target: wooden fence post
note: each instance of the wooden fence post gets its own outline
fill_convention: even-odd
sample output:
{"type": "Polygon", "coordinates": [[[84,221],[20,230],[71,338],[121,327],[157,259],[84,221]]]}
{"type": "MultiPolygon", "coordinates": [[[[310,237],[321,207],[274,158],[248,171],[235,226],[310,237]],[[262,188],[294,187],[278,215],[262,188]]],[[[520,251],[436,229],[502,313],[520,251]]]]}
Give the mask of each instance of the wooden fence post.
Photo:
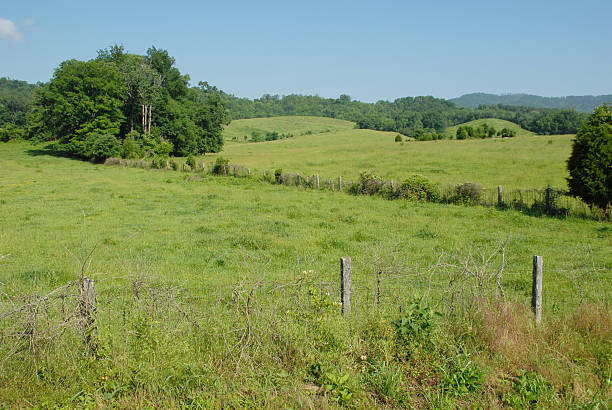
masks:
{"type": "Polygon", "coordinates": [[[340,261],[341,263],[341,291],[342,313],[345,316],[351,313],[351,257],[342,257],[340,261]]]}
{"type": "Polygon", "coordinates": [[[338,178],[338,191],[342,191],[342,178],[340,175],[338,178]]]}
{"type": "Polygon", "coordinates": [[[300,184],[300,177],[299,173],[296,177],[296,185],[299,186],[300,184]]]}
{"type": "Polygon", "coordinates": [[[319,174],[316,174],[316,189],[318,190],[320,189],[319,178],[319,174]]]}
{"type": "Polygon", "coordinates": [[[93,340],[97,334],[97,328],[95,322],[95,293],[94,282],[92,279],[84,278],[82,285],[81,314],[83,322],[82,328],[84,333],[84,338],[85,344],[91,347],[93,340]]]}
{"type": "Polygon", "coordinates": [[[248,172],[248,176],[252,175],[251,174],[251,171],[249,167],[247,170],[248,172]]]}
{"type": "Polygon", "coordinates": [[[334,182],[332,181],[330,181],[330,184],[332,192],[334,192],[335,188],[334,190],[334,182]]]}
{"type": "Polygon", "coordinates": [[[502,189],[501,185],[498,185],[497,190],[498,201],[497,199],[498,205],[500,207],[502,207],[503,203],[502,193],[502,189]]]}
{"type": "Polygon", "coordinates": [[[543,283],[542,279],[543,273],[543,261],[542,256],[534,255],[533,258],[533,267],[532,290],[532,299],[531,303],[532,309],[535,315],[535,323],[541,323],[542,319],[542,293],[543,283]]]}

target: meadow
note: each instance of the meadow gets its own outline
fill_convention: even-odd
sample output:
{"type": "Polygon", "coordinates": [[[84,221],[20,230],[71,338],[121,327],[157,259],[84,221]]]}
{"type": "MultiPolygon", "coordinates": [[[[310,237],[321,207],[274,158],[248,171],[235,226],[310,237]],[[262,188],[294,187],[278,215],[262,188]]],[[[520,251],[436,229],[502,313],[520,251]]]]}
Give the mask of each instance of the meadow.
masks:
{"type": "MultiPolygon", "coordinates": [[[[607,406],[612,396],[610,384],[612,325],[609,303],[611,295],[612,230],[608,223],[570,218],[535,218],[510,210],[398,201],[267,184],[254,174],[251,178],[220,177],[188,172],[115,167],[50,156],[43,148],[25,143],[0,143],[0,287],[1,295],[0,403],[8,407],[284,407],[444,407],[607,406]],[[94,352],[83,347],[78,332],[69,328],[45,338],[48,323],[62,324],[59,301],[45,312],[45,294],[85,275],[95,280],[97,296],[97,346],[94,352]],[[543,255],[545,267],[544,325],[534,327],[529,310],[532,255],[543,255]],[[339,315],[339,257],[352,257],[355,306],[352,318],[339,315]],[[22,305],[24,312],[41,305],[27,332],[17,329],[22,305]],[[503,295],[493,279],[503,272],[503,295]],[[428,307],[441,313],[444,319],[429,314],[428,307]]],[[[569,150],[570,137],[527,137],[504,140],[393,143],[393,133],[345,130],[268,143],[228,145],[222,155],[242,165],[355,176],[362,167],[392,176],[418,171],[438,182],[472,181],[519,186],[561,183],[565,174],[562,156],[569,150]],[[525,169],[537,154],[547,166],[525,169]]]]}
{"type": "MultiPolygon", "coordinates": [[[[211,165],[219,155],[239,165],[251,168],[253,173],[261,174],[265,168],[271,172],[278,168],[303,175],[321,174],[321,178],[336,178],[340,176],[347,180],[357,180],[362,171],[372,172],[386,179],[402,180],[412,174],[420,174],[441,185],[453,185],[465,182],[477,182],[485,188],[494,188],[501,184],[506,189],[540,189],[550,186],[556,188],[566,188],[566,161],[570,153],[572,136],[529,136],[458,141],[452,140],[395,142],[396,133],[348,128],[311,135],[300,135],[285,140],[254,143],[228,144],[219,154],[205,155],[204,160],[211,165]]],[[[240,120],[241,128],[252,122],[262,129],[273,130],[276,124],[277,118],[240,120]]],[[[325,119],[317,129],[331,128],[330,122],[338,121],[339,126],[346,125],[347,121],[325,119]]],[[[314,121],[314,117],[309,117],[309,121],[314,121]]]]}

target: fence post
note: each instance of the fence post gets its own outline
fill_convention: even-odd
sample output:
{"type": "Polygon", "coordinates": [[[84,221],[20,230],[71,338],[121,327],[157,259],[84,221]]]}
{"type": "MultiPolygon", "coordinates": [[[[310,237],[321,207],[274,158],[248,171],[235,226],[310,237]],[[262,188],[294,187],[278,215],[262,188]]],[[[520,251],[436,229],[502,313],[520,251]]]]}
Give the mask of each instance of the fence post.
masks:
{"type": "Polygon", "coordinates": [[[542,317],[542,290],[543,284],[542,280],[543,272],[543,261],[542,256],[534,255],[533,258],[533,267],[532,290],[532,299],[531,303],[532,309],[535,315],[535,323],[541,323],[542,317]]]}
{"type": "Polygon", "coordinates": [[[341,263],[341,291],[342,313],[345,316],[351,313],[351,257],[342,257],[340,261],[341,263]]]}
{"type": "Polygon", "coordinates": [[[84,340],[86,345],[92,348],[92,342],[97,333],[97,328],[95,324],[95,293],[94,282],[92,279],[84,278],[82,285],[81,313],[83,324],[82,328],[84,333],[84,340]]]}
{"type": "Polygon", "coordinates": [[[299,186],[300,184],[300,177],[299,173],[296,177],[296,185],[299,186]]]}
{"type": "Polygon", "coordinates": [[[502,193],[502,189],[501,185],[498,185],[497,190],[498,201],[497,199],[498,205],[500,207],[502,207],[503,203],[502,193]]]}
{"type": "Polygon", "coordinates": [[[546,213],[549,214],[551,213],[551,188],[549,187],[547,187],[545,193],[545,205],[546,213]]]}
{"type": "Polygon", "coordinates": [[[342,178],[340,175],[338,178],[338,191],[342,191],[342,178]]]}
{"type": "Polygon", "coordinates": [[[320,189],[319,178],[319,174],[316,174],[316,189],[318,190],[320,189]]]}
{"type": "Polygon", "coordinates": [[[252,175],[251,174],[251,171],[249,167],[247,170],[248,172],[248,176],[252,175]]]}
{"type": "Polygon", "coordinates": [[[332,181],[330,181],[330,184],[332,192],[333,192],[335,191],[334,186],[334,182],[332,181]]]}

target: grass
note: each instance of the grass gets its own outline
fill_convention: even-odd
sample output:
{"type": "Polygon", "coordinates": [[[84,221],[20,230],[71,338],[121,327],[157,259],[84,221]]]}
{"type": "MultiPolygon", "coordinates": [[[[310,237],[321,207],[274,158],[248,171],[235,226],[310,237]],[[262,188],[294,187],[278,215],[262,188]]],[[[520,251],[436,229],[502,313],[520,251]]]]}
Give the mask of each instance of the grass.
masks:
{"type": "MultiPolygon", "coordinates": [[[[362,171],[370,171],[386,179],[402,180],[415,172],[443,185],[452,185],[464,182],[478,182],[486,188],[493,188],[501,184],[505,190],[543,188],[548,185],[558,188],[566,188],[566,161],[570,153],[573,136],[528,136],[505,139],[497,138],[482,140],[449,140],[394,143],[395,133],[355,129],[346,129],[328,133],[299,136],[284,140],[247,144],[230,144],[225,146],[222,153],[205,156],[212,163],[218,155],[228,158],[233,162],[251,168],[256,173],[262,173],[264,168],[272,171],[277,168],[306,175],[320,174],[322,178],[336,178],[341,175],[345,180],[356,180],[362,171]]],[[[258,123],[273,122],[277,119],[257,119],[258,123]]]]}
{"type": "MultiPolygon", "coordinates": [[[[533,218],[513,211],[393,201],[265,184],[255,178],[197,177],[190,173],[111,167],[40,154],[38,148],[25,143],[0,143],[0,256],[0,278],[4,309],[9,306],[6,298],[35,293],[41,295],[77,277],[79,266],[73,256],[85,254],[98,244],[86,273],[97,281],[100,349],[94,358],[79,351],[79,342],[66,336],[39,346],[36,355],[25,350],[1,363],[0,402],[12,407],[64,405],[70,407],[331,407],[343,404],[358,407],[443,407],[473,404],[487,407],[508,401],[524,405],[527,395],[510,388],[523,369],[536,371],[545,382],[533,381],[541,401],[550,407],[610,401],[609,370],[610,313],[606,304],[612,296],[610,272],[612,233],[607,223],[572,219],[533,218]],[[429,282],[430,269],[444,252],[461,256],[494,249],[500,241],[507,241],[504,282],[507,305],[476,304],[459,317],[449,311],[448,277],[438,271],[429,282]],[[398,306],[424,296],[427,303],[446,316],[424,340],[411,340],[408,351],[396,344],[392,322],[399,315],[398,306]],[[528,308],[531,282],[531,258],[536,252],[545,259],[545,326],[539,331],[530,324],[528,308]],[[333,302],[338,301],[338,258],[352,256],[356,306],[354,319],[342,320],[333,302]],[[383,269],[381,310],[372,308],[376,271],[383,269]],[[463,374],[468,359],[477,366],[463,374]],[[440,391],[439,381],[446,376],[446,387],[440,391]]],[[[323,139],[326,135],[297,137],[295,142],[323,139]]],[[[354,131],[368,139],[370,131],[354,131]]],[[[14,325],[3,319],[0,329],[14,325]]],[[[536,139],[524,139],[525,144],[540,142],[536,139]]],[[[250,148],[275,144],[243,145],[250,148]]],[[[415,149],[430,143],[414,143],[415,149]]]]}
{"type": "Polygon", "coordinates": [[[519,125],[515,123],[505,120],[494,118],[485,118],[471,121],[457,125],[446,128],[445,134],[451,137],[455,137],[457,130],[460,126],[470,126],[474,128],[486,123],[487,124],[494,127],[498,131],[502,130],[503,128],[507,128],[515,131],[517,136],[534,136],[535,133],[524,129],[519,125]]]}
{"type": "Polygon", "coordinates": [[[224,129],[223,135],[226,141],[230,142],[235,141],[240,142],[244,142],[244,137],[250,138],[253,132],[257,132],[263,135],[269,132],[276,132],[280,134],[285,134],[290,133],[297,135],[315,134],[345,130],[349,130],[354,128],[354,123],[348,121],[330,118],[306,116],[282,116],[280,117],[260,118],[236,120],[232,121],[229,126],[224,129]]]}

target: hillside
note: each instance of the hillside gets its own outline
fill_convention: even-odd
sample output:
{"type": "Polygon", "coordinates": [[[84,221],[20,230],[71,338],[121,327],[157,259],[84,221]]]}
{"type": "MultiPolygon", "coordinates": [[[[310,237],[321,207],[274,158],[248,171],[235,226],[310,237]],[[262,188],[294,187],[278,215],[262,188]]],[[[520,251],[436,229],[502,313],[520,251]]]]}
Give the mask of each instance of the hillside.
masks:
{"type": "MultiPolygon", "coordinates": [[[[221,153],[205,155],[204,160],[212,164],[219,155],[235,163],[252,168],[254,173],[281,168],[288,172],[299,172],[305,175],[319,174],[328,178],[340,176],[347,179],[357,179],[362,171],[371,171],[385,178],[399,180],[413,173],[421,174],[442,185],[470,181],[478,182],[486,187],[494,187],[500,184],[508,188],[528,188],[543,187],[549,184],[556,187],[566,187],[567,172],[565,164],[570,152],[572,136],[540,137],[525,136],[508,139],[469,140],[465,141],[448,140],[394,143],[397,133],[347,128],[342,130],[261,143],[227,144],[221,153]]],[[[257,123],[260,130],[273,129],[279,126],[279,118],[249,120],[243,124],[257,123]]],[[[283,131],[297,134],[304,129],[300,119],[287,124],[283,131]]],[[[316,118],[308,117],[306,121],[317,122],[316,118]]]]}
{"type": "Polygon", "coordinates": [[[502,94],[502,95],[482,93],[472,93],[448,100],[460,107],[470,108],[474,109],[481,105],[494,105],[498,104],[520,106],[526,106],[540,108],[569,109],[574,109],[581,112],[590,112],[596,107],[604,103],[612,104],[612,95],[604,95],[594,96],[590,95],[582,96],[548,97],[526,94],[502,94]]]}
{"type": "Polygon", "coordinates": [[[251,138],[253,132],[264,135],[270,132],[276,132],[280,134],[291,134],[295,136],[310,134],[316,134],[324,132],[332,132],[344,130],[349,130],[354,128],[354,123],[348,121],[330,118],[307,116],[283,116],[279,117],[259,118],[235,120],[230,123],[223,131],[223,137],[227,140],[235,140],[239,142],[244,142],[244,137],[251,138]]]}
{"type": "Polygon", "coordinates": [[[471,121],[461,124],[456,125],[448,128],[444,133],[450,137],[455,137],[457,130],[460,126],[470,126],[475,128],[485,123],[489,125],[494,127],[498,131],[504,128],[508,128],[515,131],[517,136],[532,136],[536,133],[524,129],[517,124],[512,122],[500,119],[494,118],[485,118],[471,121]]]}

